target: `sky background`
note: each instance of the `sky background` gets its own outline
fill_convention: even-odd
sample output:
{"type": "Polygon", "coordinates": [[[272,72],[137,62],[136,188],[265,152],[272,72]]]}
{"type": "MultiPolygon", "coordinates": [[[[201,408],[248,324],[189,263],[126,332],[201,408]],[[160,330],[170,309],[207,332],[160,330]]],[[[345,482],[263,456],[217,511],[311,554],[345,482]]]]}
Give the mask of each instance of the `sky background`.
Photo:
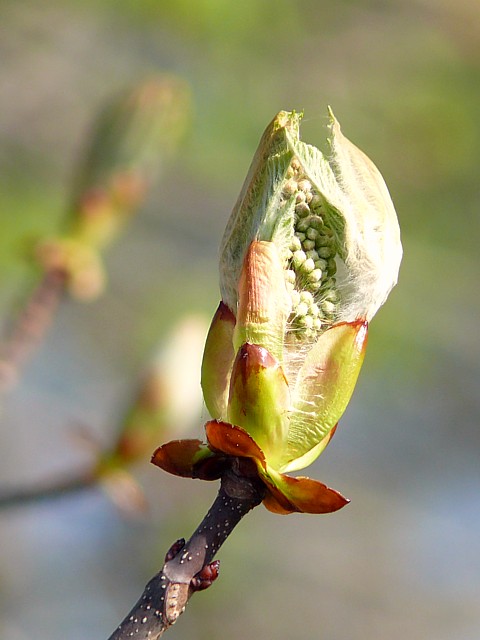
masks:
{"type": "MultiPolygon", "coordinates": [[[[327,105],[332,106],[345,134],[371,157],[383,173],[395,203],[402,231],[404,259],[397,288],[371,325],[368,353],[356,392],[331,445],[308,472],[351,498],[351,505],[331,516],[274,516],[261,507],[246,518],[220,551],[221,575],[214,588],[195,597],[169,636],[197,640],[256,638],[283,640],[477,640],[480,628],[479,367],[480,356],[478,279],[480,103],[480,4],[472,0],[361,0],[357,1],[215,0],[45,0],[1,1],[0,8],[0,311],[6,322],[37,278],[25,257],[30,238],[54,232],[64,215],[74,164],[82,148],[91,118],[103,101],[127,85],[159,72],[175,73],[191,86],[193,117],[188,136],[139,215],[105,258],[110,281],[104,297],[89,305],[66,301],[48,336],[14,392],[2,401],[0,420],[0,480],[3,487],[29,484],[82,467],[90,458],[72,436],[76,425],[85,425],[105,444],[114,438],[145,361],[184,314],[195,313],[208,322],[218,303],[217,256],[221,235],[264,127],[280,109],[305,110],[302,138],[325,149],[327,105]]],[[[140,595],[146,582],[161,566],[165,551],[176,538],[189,535],[214,499],[215,485],[173,478],[145,463],[136,470],[151,505],[151,514],[133,522],[123,518],[100,489],[0,513],[0,635],[7,640],[105,640],[140,595]]],[[[192,433],[199,436],[207,413],[200,411],[192,433]]]]}

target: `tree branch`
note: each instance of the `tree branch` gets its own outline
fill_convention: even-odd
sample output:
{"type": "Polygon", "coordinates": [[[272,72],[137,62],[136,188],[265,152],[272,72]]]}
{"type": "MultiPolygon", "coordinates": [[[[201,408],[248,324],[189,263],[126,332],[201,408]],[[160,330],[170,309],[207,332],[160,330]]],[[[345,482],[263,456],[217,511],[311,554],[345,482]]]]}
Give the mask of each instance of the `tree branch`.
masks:
{"type": "Polygon", "coordinates": [[[98,479],[93,473],[89,471],[75,475],[67,476],[61,478],[56,478],[47,482],[43,481],[33,486],[22,488],[4,489],[0,490],[0,509],[22,506],[32,503],[36,503],[51,499],[58,498],[87,489],[97,483],[98,479]]]}
{"type": "Polygon", "coordinates": [[[67,275],[63,270],[52,269],[46,272],[42,280],[33,292],[15,321],[10,331],[0,345],[0,392],[6,392],[13,388],[16,384],[20,375],[21,368],[44,337],[51,323],[56,309],[65,290],[67,275]]]}
{"type": "Polygon", "coordinates": [[[218,495],[202,522],[186,544],[182,539],[176,542],[167,554],[162,570],[149,581],[141,597],[124,620],[108,640],[127,640],[131,638],[138,640],[156,640],[173,624],[184,610],[188,600],[194,592],[208,587],[218,575],[218,562],[212,562],[217,551],[244,515],[261,502],[264,496],[264,486],[257,478],[243,475],[240,470],[241,462],[235,459],[232,467],[223,475],[218,495]]]}

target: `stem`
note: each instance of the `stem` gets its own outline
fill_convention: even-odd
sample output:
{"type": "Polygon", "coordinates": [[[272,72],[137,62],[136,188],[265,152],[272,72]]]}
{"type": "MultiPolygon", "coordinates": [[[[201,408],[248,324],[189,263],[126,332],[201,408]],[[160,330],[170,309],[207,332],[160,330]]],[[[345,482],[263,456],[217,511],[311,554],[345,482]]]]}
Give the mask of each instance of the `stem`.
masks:
{"type": "Polygon", "coordinates": [[[24,488],[0,491],[0,509],[22,506],[35,502],[35,503],[54,498],[59,498],[63,496],[87,489],[96,483],[98,479],[90,471],[73,476],[59,478],[33,486],[24,488]]]}
{"type": "Polygon", "coordinates": [[[18,380],[21,368],[38,345],[43,339],[49,327],[64,290],[67,276],[64,271],[55,269],[46,272],[41,282],[31,295],[14,324],[10,333],[0,346],[0,392],[5,392],[13,388],[18,380]]]}
{"type": "Polygon", "coordinates": [[[138,640],[157,640],[169,627],[173,625],[186,606],[188,600],[194,591],[209,585],[216,575],[200,588],[193,579],[202,572],[209,575],[209,565],[220,547],[243,517],[263,500],[264,492],[263,485],[255,478],[242,476],[233,470],[229,470],[223,476],[218,494],[213,504],[203,520],[186,544],[177,551],[174,545],[166,557],[166,561],[161,571],[150,580],[141,597],[124,620],[108,640],[127,640],[132,637],[138,640]]]}

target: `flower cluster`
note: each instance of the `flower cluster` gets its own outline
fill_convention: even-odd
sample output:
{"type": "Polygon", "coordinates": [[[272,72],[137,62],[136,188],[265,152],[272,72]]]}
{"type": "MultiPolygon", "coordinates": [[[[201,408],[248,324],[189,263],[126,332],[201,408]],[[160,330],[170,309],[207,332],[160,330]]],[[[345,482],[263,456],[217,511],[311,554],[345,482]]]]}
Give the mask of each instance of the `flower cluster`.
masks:
{"type": "Polygon", "coordinates": [[[291,176],[284,185],[284,198],[295,197],[294,235],[289,248],[287,269],[285,275],[287,286],[291,293],[292,301],[291,321],[300,336],[314,337],[327,324],[334,320],[336,305],[338,301],[335,276],[337,268],[335,259],[338,252],[332,231],[324,221],[322,199],[310,182],[301,172],[301,167],[298,161],[293,160],[287,175],[291,176]]]}
{"type": "Polygon", "coordinates": [[[337,120],[331,115],[331,157],[327,159],[318,149],[299,141],[300,115],[281,111],[264,133],[223,237],[220,262],[220,285],[222,300],[210,326],[202,364],[202,386],[206,405],[213,419],[206,424],[206,444],[198,440],[180,440],[165,444],[154,453],[153,462],[169,472],[182,476],[212,479],[220,476],[233,459],[245,458],[266,487],[264,506],[277,513],[303,512],[325,513],[337,510],[348,502],[340,493],[310,478],[285,475],[310,465],[327,446],[352,394],[364,358],[369,322],[396,283],[402,253],[397,217],[382,176],[368,158],[342,135],[337,120]]]}

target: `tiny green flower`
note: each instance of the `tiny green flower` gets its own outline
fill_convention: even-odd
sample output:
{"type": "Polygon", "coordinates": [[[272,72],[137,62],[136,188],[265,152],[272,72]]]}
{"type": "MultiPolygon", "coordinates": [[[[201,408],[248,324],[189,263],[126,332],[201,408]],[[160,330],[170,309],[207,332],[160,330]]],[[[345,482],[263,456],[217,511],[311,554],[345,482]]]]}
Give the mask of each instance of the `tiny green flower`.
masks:
{"type": "Polygon", "coordinates": [[[281,111],[266,129],[223,237],[220,262],[220,285],[222,300],[213,320],[205,347],[202,368],[202,384],[205,402],[213,420],[206,424],[207,445],[197,441],[179,441],[161,446],[154,455],[154,463],[177,475],[206,478],[217,477],[230,457],[250,457],[266,487],[265,506],[276,513],[304,512],[323,513],[339,510],[348,501],[337,492],[310,478],[288,476],[284,473],[309,466],[326,447],[352,395],[363,360],[367,341],[368,324],[397,280],[402,251],[396,214],[383,179],[370,160],[341,134],[338,123],[331,114],[331,156],[328,160],[319,150],[299,141],[300,115],[281,111]]]}

